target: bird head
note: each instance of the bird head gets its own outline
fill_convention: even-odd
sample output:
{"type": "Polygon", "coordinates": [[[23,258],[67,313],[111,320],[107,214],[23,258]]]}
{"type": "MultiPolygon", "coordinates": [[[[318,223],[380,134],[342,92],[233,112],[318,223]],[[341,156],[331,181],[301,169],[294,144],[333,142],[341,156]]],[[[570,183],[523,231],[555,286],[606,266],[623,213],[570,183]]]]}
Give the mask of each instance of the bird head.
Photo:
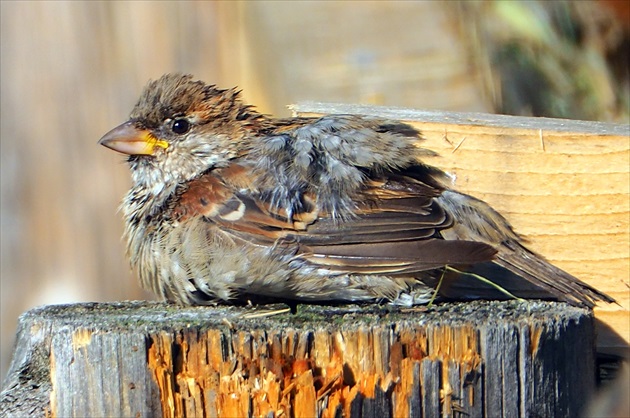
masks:
{"type": "Polygon", "coordinates": [[[99,143],[106,147],[128,155],[135,183],[151,186],[185,182],[212,168],[226,166],[230,160],[239,156],[248,148],[247,137],[264,120],[263,116],[241,101],[239,91],[233,89],[223,90],[193,79],[190,75],[168,74],[148,83],[131,113],[128,121],[111,130],[100,139],[99,143]]]}

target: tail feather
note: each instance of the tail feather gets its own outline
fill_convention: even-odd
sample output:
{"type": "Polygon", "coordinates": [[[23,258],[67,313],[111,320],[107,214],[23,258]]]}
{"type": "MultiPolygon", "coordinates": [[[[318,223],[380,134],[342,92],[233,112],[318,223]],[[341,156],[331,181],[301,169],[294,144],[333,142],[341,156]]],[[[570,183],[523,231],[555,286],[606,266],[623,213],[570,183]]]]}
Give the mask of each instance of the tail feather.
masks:
{"type": "Polygon", "coordinates": [[[570,274],[551,264],[540,256],[528,250],[518,243],[509,241],[501,245],[494,263],[504,268],[549,292],[560,300],[576,305],[592,308],[598,300],[613,303],[614,299],[578,279],[570,274]]]}
{"type": "MultiPolygon", "coordinates": [[[[454,220],[452,227],[441,231],[442,236],[449,240],[465,240],[482,242],[493,246],[498,251],[492,263],[505,269],[522,279],[538,287],[555,299],[561,300],[578,306],[593,307],[597,301],[616,302],[612,298],[578,279],[570,274],[552,265],[541,256],[529,250],[522,245],[523,240],[512,228],[506,219],[483,201],[448,189],[438,199],[447,212],[451,214],[454,220]]],[[[528,298],[528,294],[515,295],[528,298]]],[[[494,281],[492,276],[487,279],[494,281]]]]}

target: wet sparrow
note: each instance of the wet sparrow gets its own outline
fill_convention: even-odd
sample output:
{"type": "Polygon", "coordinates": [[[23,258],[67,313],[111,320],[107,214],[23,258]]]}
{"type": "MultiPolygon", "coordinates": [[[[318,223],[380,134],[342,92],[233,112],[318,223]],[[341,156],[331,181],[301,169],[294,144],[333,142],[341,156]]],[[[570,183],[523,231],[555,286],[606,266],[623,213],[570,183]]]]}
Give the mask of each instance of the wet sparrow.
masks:
{"type": "Polygon", "coordinates": [[[222,90],[185,75],[170,74],[148,84],[132,112],[129,121],[111,130],[99,141],[102,145],[128,155],[134,185],[122,201],[128,255],[144,286],[166,299],[185,304],[206,304],[221,301],[367,302],[383,300],[405,305],[427,303],[439,279],[450,284],[441,288],[447,296],[463,299],[484,297],[490,288],[462,271],[471,271],[498,283],[522,297],[550,298],[590,307],[596,300],[613,301],[609,297],[554,266],[525,248],[506,220],[484,202],[451,189],[445,173],[420,161],[432,152],[416,146],[421,134],[411,126],[397,121],[347,115],[331,115],[318,118],[273,119],[260,114],[241,101],[238,90],[222,90]]]}

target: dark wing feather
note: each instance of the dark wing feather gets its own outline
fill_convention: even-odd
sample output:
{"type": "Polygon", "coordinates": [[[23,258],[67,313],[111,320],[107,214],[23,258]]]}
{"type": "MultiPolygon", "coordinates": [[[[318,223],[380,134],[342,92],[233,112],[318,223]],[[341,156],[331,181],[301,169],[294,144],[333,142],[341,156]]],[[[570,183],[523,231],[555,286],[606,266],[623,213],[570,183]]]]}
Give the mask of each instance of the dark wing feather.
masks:
{"type": "Polygon", "coordinates": [[[447,264],[473,264],[491,260],[496,251],[487,244],[469,241],[445,241],[439,235],[439,231],[452,225],[452,219],[433,197],[436,190],[411,178],[383,179],[367,182],[353,216],[342,220],[334,218],[325,212],[319,211],[309,196],[303,196],[303,212],[294,211],[290,220],[285,211],[262,199],[265,194],[257,194],[250,188],[234,188],[231,171],[214,170],[195,181],[196,186],[183,193],[178,200],[187,204],[186,216],[194,216],[194,206],[198,215],[206,217],[227,232],[234,234],[252,244],[289,248],[294,257],[313,266],[340,273],[361,274],[406,275],[410,277],[419,272],[441,267],[447,264]],[[403,181],[409,182],[405,188],[403,181]],[[207,205],[199,205],[202,200],[207,205]]]}
{"type": "Polygon", "coordinates": [[[414,179],[397,175],[395,179],[366,181],[366,187],[361,196],[362,204],[358,204],[354,217],[341,221],[327,217],[321,217],[305,231],[295,236],[301,247],[302,257],[310,263],[321,266],[333,271],[362,274],[412,275],[416,273],[441,267],[447,264],[473,264],[493,259],[495,251],[491,246],[469,241],[444,241],[438,232],[451,226],[452,220],[432,196],[436,194],[435,189],[414,179]]]}
{"type": "Polygon", "coordinates": [[[421,238],[404,241],[385,241],[365,243],[301,246],[302,257],[313,264],[328,268],[334,271],[341,271],[350,273],[399,275],[412,276],[416,273],[441,267],[448,264],[473,264],[490,260],[495,252],[490,246],[468,241],[447,241],[436,238],[421,238]]]}

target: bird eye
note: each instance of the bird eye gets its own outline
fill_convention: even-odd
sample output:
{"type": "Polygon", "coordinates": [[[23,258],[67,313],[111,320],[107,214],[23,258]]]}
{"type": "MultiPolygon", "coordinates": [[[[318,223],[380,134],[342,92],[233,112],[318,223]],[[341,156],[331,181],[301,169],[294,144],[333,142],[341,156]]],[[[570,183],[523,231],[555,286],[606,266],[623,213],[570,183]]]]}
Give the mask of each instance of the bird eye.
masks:
{"type": "Polygon", "coordinates": [[[187,133],[190,129],[190,122],[187,120],[183,118],[179,118],[174,120],[171,128],[174,133],[182,135],[183,134],[187,133]]]}

